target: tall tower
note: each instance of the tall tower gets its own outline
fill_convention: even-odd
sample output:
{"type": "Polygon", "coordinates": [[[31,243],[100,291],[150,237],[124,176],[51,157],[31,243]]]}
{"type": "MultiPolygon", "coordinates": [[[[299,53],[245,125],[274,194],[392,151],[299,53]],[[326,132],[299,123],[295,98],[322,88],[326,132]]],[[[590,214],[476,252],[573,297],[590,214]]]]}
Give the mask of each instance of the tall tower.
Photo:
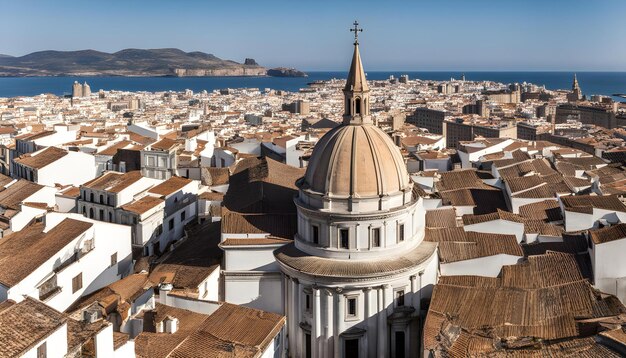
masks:
{"type": "Polygon", "coordinates": [[[582,92],[579,85],[576,74],[574,74],[574,76],[572,86],[572,91],[571,96],[568,96],[568,100],[571,102],[579,101],[582,97],[582,92]]]}
{"type": "Polygon", "coordinates": [[[358,35],[361,30],[356,22],[351,30],[355,33],[354,52],[346,85],[343,90],[345,102],[343,123],[325,134],[315,146],[304,177],[297,181],[299,192],[294,201],[297,209],[298,231],[292,242],[273,252],[283,276],[285,311],[287,318],[289,357],[352,357],[419,356],[417,345],[410,343],[419,341],[419,318],[422,308],[421,299],[429,297],[437,278],[438,257],[435,243],[424,241],[425,213],[423,199],[415,192],[401,153],[388,135],[372,123],[369,108],[369,89],[360,57],[358,35]]]}

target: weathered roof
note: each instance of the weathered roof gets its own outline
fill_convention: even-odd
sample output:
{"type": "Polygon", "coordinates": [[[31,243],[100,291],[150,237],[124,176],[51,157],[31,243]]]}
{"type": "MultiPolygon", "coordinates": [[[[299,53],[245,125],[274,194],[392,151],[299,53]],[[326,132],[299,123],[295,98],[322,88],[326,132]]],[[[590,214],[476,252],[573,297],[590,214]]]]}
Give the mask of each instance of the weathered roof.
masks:
{"type": "Polygon", "coordinates": [[[98,190],[109,191],[107,192],[118,193],[142,178],[142,175],[140,171],[131,171],[126,173],[112,172],[107,172],[99,177],[85,183],[82,187],[98,190]]]}
{"type": "Polygon", "coordinates": [[[622,212],[626,212],[626,206],[621,202],[617,196],[611,195],[602,196],[592,195],[579,195],[577,196],[563,196],[560,198],[564,208],[567,211],[590,213],[594,208],[622,212]]]}
{"type": "Polygon", "coordinates": [[[439,242],[439,255],[441,263],[447,263],[467,260],[503,254],[523,257],[523,251],[517,241],[515,235],[505,235],[486,233],[466,232],[467,241],[460,242],[446,241],[439,242]]]}
{"type": "Polygon", "coordinates": [[[0,283],[8,287],[11,287],[23,280],[46,261],[85,231],[92,227],[93,223],[66,218],[54,227],[44,233],[44,223],[34,223],[17,232],[11,234],[0,241],[0,283]]]}
{"type": "Polygon", "coordinates": [[[297,232],[297,213],[274,213],[248,214],[230,211],[223,207],[222,214],[222,233],[229,234],[257,234],[266,233],[273,236],[286,239],[292,239],[297,232]]]}
{"type": "Polygon", "coordinates": [[[544,200],[542,201],[528,204],[520,206],[519,209],[520,216],[530,219],[537,220],[544,220],[548,222],[563,220],[560,206],[558,200],[544,200]]]}
{"type": "Polygon", "coordinates": [[[488,222],[498,220],[502,220],[514,222],[519,223],[524,223],[525,219],[519,215],[503,210],[499,209],[495,212],[481,215],[469,214],[463,215],[462,218],[464,225],[470,225],[488,222]]]}
{"type": "Polygon", "coordinates": [[[500,278],[490,279],[475,277],[442,277],[434,289],[424,329],[424,349],[435,355],[448,356],[514,356],[525,357],[562,356],[615,357],[620,356],[596,342],[592,337],[584,338],[596,331],[597,325],[587,332],[581,325],[587,319],[610,317],[617,322],[626,323],[624,319],[625,307],[613,296],[598,293],[587,280],[582,279],[573,256],[559,253],[549,253],[541,256],[529,257],[527,261],[519,265],[504,266],[500,278]]]}
{"type": "Polygon", "coordinates": [[[19,210],[20,204],[26,199],[44,187],[45,186],[28,181],[24,179],[21,179],[11,185],[4,190],[0,191],[0,206],[6,208],[15,210],[19,210]]]}
{"type": "Polygon", "coordinates": [[[31,349],[67,322],[67,318],[61,313],[48,306],[47,305],[27,296],[22,302],[13,304],[0,311],[0,347],[0,357],[16,357],[21,356],[31,349]]]}
{"type": "Polygon", "coordinates": [[[224,303],[202,323],[199,328],[171,353],[169,357],[176,358],[229,357],[246,358],[259,357],[278,334],[285,324],[285,317],[277,314],[233,304],[224,303]]]}
{"type": "Polygon", "coordinates": [[[626,223],[619,223],[619,224],[604,228],[596,230],[589,230],[591,240],[596,244],[601,244],[614,241],[619,240],[626,238],[626,223]]]}
{"type": "Polygon", "coordinates": [[[161,183],[151,188],[148,192],[151,193],[164,196],[167,196],[181,189],[185,186],[193,181],[193,180],[186,178],[175,176],[173,176],[161,183]]]}
{"type": "Polygon", "coordinates": [[[140,215],[152,209],[165,202],[164,200],[158,197],[147,195],[139,199],[133,201],[129,203],[122,206],[122,209],[140,215]]]}
{"type": "Polygon", "coordinates": [[[40,169],[54,162],[67,155],[69,153],[62,149],[51,146],[39,151],[33,153],[25,154],[19,157],[14,159],[15,162],[22,165],[35,169],[40,169]]]}
{"type": "Polygon", "coordinates": [[[442,208],[444,209],[428,210],[426,212],[425,218],[426,228],[452,227],[457,227],[456,216],[456,212],[454,208],[442,208]]]}

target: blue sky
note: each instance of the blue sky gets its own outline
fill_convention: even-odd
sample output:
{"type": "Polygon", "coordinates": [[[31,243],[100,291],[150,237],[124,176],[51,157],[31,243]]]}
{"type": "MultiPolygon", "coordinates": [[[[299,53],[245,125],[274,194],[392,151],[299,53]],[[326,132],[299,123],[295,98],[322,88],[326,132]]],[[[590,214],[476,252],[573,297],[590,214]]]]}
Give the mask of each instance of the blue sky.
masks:
{"type": "Polygon", "coordinates": [[[143,1],[63,1],[0,0],[0,54],[19,55],[46,49],[62,50],[93,49],[112,52],[125,48],[152,48],[175,47],[187,51],[203,51],[240,62],[251,56],[264,66],[292,66],[307,70],[345,70],[350,59],[352,39],[348,29],[354,19],[358,19],[365,30],[361,37],[361,49],[366,70],[464,70],[501,70],[626,71],[626,0],[565,0],[521,0],[339,1],[322,0],[314,1],[163,1],[159,0],[143,1]]]}

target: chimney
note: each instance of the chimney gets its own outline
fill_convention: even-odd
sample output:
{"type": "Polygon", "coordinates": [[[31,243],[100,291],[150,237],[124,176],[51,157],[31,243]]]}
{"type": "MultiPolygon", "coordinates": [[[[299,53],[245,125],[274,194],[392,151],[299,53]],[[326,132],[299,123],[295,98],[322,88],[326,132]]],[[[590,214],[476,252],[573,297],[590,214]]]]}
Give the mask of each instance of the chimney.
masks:
{"type": "Polygon", "coordinates": [[[167,316],[164,322],[165,324],[165,332],[168,333],[172,334],[177,332],[179,325],[179,321],[176,317],[167,316]]]}
{"type": "Polygon", "coordinates": [[[173,288],[172,284],[168,283],[161,283],[159,286],[159,303],[166,305],[167,305],[169,291],[170,292],[173,288]]]}

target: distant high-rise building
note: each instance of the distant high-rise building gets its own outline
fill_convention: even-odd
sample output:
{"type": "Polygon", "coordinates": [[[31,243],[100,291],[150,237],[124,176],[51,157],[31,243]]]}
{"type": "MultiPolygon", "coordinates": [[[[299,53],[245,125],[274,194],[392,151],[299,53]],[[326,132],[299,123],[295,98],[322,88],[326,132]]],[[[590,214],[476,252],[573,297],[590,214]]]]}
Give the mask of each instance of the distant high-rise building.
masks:
{"type": "Polygon", "coordinates": [[[72,87],[72,97],[82,97],[83,89],[82,85],[76,81],[75,81],[72,87]]]}
{"type": "Polygon", "coordinates": [[[91,95],[91,91],[90,86],[86,83],[88,82],[84,82],[82,86],[82,97],[89,97],[91,95]]]}
{"type": "Polygon", "coordinates": [[[91,90],[89,85],[85,82],[81,85],[78,81],[75,81],[72,87],[72,96],[73,98],[84,97],[89,97],[91,94],[91,90]]]}

